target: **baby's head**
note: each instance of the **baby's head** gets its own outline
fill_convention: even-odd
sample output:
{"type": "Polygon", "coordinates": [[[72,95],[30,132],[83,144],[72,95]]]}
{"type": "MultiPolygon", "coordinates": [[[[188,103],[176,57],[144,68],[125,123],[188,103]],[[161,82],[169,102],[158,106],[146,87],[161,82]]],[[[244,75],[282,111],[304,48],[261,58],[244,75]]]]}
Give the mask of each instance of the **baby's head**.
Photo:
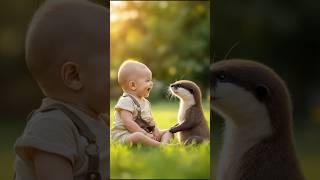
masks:
{"type": "Polygon", "coordinates": [[[29,26],[26,39],[26,63],[35,80],[37,81],[43,93],[47,96],[78,104],[86,105],[91,110],[98,114],[106,112],[109,102],[108,98],[109,72],[109,29],[108,18],[109,14],[107,9],[103,7],[87,1],[75,0],[70,0],[66,1],[49,1],[44,3],[35,14],[29,26]]]}
{"type": "Polygon", "coordinates": [[[121,64],[121,65],[118,72],[118,82],[124,92],[127,92],[135,95],[140,98],[144,97],[148,97],[151,90],[153,86],[152,77],[152,73],[148,67],[144,64],[137,61],[128,60],[121,64]]]}

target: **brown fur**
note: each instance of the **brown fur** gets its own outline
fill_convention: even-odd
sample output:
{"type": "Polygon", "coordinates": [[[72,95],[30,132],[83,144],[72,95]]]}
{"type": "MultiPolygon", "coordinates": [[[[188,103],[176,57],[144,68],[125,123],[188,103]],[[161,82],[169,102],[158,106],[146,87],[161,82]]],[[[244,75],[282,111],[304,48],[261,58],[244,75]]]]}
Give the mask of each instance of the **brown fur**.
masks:
{"type": "Polygon", "coordinates": [[[180,80],[170,85],[172,86],[179,85],[184,88],[187,89],[191,90],[194,97],[195,103],[196,104],[190,107],[190,108],[186,110],[185,119],[182,124],[177,124],[170,129],[170,132],[174,133],[179,132],[180,132],[181,142],[188,144],[195,140],[196,143],[200,143],[205,140],[209,140],[210,136],[209,130],[206,119],[205,119],[202,108],[201,93],[200,89],[196,84],[191,81],[185,80],[180,80]]]}
{"type": "Polygon", "coordinates": [[[268,110],[271,121],[272,131],[272,135],[264,139],[249,149],[244,155],[237,174],[240,180],[282,180],[286,179],[291,180],[301,180],[303,178],[296,155],[293,141],[292,122],[292,106],[290,96],[287,87],[281,78],[270,68],[262,64],[256,62],[244,60],[226,60],[213,64],[211,72],[213,88],[215,87],[218,75],[224,74],[224,82],[230,82],[246,89],[256,95],[257,99],[264,103],[268,110]],[[268,89],[268,93],[266,97],[261,98],[255,94],[255,88],[260,85],[262,85],[268,89]]]}

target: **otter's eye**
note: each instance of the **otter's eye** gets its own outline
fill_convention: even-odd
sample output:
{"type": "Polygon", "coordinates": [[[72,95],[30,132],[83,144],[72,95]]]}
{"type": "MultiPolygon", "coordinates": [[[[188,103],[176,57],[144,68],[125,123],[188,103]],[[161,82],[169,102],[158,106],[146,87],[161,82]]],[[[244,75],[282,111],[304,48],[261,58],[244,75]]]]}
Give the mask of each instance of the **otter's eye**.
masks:
{"type": "Polygon", "coordinates": [[[217,77],[218,80],[223,81],[227,78],[226,77],[224,74],[219,74],[217,77]]]}
{"type": "Polygon", "coordinates": [[[172,84],[171,87],[176,89],[182,86],[179,84],[172,84]]]}

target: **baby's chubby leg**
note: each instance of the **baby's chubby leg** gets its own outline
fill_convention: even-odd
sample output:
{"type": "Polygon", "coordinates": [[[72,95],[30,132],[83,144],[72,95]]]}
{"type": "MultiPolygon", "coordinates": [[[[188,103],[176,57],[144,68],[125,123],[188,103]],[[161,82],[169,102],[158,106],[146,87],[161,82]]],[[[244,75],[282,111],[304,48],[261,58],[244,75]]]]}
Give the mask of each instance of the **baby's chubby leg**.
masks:
{"type": "Polygon", "coordinates": [[[141,132],[136,132],[132,133],[126,137],[125,142],[128,143],[138,144],[140,143],[145,145],[158,146],[162,144],[162,143],[152,139],[146,135],[141,132]]]}

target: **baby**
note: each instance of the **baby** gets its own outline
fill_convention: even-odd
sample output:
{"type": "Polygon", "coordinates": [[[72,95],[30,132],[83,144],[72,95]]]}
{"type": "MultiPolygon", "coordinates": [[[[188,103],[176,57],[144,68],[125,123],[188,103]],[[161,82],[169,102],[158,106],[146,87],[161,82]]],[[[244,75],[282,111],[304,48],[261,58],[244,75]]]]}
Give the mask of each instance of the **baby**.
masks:
{"type": "Polygon", "coordinates": [[[108,9],[87,1],[70,0],[68,1],[47,1],[37,11],[33,17],[28,30],[26,40],[26,63],[33,77],[37,82],[45,96],[39,109],[32,113],[22,135],[16,140],[15,147],[16,156],[14,167],[16,180],[35,179],[45,180],[50,179],[64,180],[71,179],[107,179],[109,167],[107,141],[106,133],[108,133],[107,120],[100,117],[108,112],[109,107],[108,84],[109,64],[108,60],[109,38],[108,9]]]}
{"type": "Polygon", "coordinates": [[[111,130],[111,134],[112,140],[117,141],[121,143],[130,143],[135,144],[139,143],[147,145],[155,146],[159,146],[161,144],[166,144],[173,138],[172,134],[167,130],[163,130],[161,131],[156,127],[151,112],[150,102],[145,98],[148,97],[151,90],[153,86],[152,77],[152,73],[148,67],[144,64],[136,61],[129,60],[124,62],[120,67],[118,73],[118,82],[121,87],[123,91],[123,95],[119,99],[115,107],[115,114],[113,126],[111,130]]]}

